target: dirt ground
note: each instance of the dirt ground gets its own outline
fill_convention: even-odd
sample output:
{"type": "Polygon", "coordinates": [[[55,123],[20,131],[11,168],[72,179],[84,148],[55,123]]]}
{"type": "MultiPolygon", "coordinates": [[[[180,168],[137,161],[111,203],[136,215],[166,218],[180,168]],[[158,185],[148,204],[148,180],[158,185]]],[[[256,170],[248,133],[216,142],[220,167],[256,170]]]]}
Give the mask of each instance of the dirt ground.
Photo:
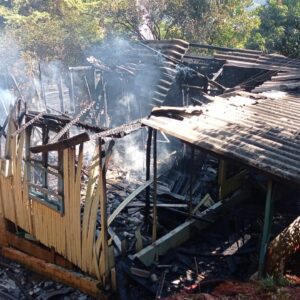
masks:
{"type": "Polygon", "coordinates": [[[286,286],[279,286],[273,285],[271,281],[265,281],[267,280],[249,282],[227,281],[222,282],[215,287],[212,292],[208,293],[201,293],[201,289],[201,285],[196,288],[195,286],[193,291],[186,291],[164,299],[165,300],[213,300],[217,299],[228,300],[258,300],[263,299],[267,300],[271,299],[286,300],[294,300],[300,299],[300,277],[293,275],[286,275],[285,277],[286,281],[285,282],[286,286]],[[200,291],[200,292],[195,292],[196,290],[200,291]]]}

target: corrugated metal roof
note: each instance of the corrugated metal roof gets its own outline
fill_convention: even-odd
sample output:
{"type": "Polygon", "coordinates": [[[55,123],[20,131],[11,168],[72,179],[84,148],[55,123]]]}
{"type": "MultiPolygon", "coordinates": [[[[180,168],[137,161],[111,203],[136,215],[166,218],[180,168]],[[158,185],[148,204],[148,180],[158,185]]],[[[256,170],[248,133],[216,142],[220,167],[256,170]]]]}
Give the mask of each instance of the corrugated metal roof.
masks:
{"type": "Polygon", "coordinates": [[[155,109],[150,117],[142,120],[143,124],[162,131],[209,152],[236,160],[271,175],[299,184],[300,180],[300,95],[286,93],[281,91],[258,94],[253,94],[242,92],[230,97],[208,97],[211,103],[201,106],[182,108],[173,108],[163,107],[155,109]]]}

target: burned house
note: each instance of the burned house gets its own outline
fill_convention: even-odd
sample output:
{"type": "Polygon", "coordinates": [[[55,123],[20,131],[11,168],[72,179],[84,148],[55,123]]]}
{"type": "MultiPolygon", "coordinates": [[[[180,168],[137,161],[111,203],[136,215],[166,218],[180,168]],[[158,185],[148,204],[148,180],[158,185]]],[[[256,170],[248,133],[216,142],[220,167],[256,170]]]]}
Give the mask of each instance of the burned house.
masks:
{"type": "MultiPolygon", "coordinates": [[[[11,109],[2,128],[0,192],[1,208],[1,240],[2,254],[52,278],[78,288],[96,297],[107,297],[107,291],[119,290],[125,293],[120,277],[127,276],[160,296],[174,291],[181,273],[191,268],[199,275],[199,249],[194,251],[194,266],[173,252],[185,243],[194,241],[195,237],[238,207],[250,207],[258,194],[266,199],[255,212],[254,220],[260,219],[261,225],[253,234],[251,222],[241,224],[231,242],[238,245],[233,250],[225,243],[221,252],[205,253],[209,256],[233,256],[249,242],[255,247],[254,266],[263,275],[268,243],[272,237],[273,209],[275,199],[279,198],[278,185],[287,184],[297,188],[299,182],[298,111],[300,62],[282,56],[265,54],[258,51],[223,48],[175,40],[125,44],[122,54],[88,58],[89,66],[70,68],[69,94],[60,92],[56,107],[51,107],[51,101],[44,101],[45,111],[31,111],[23,100],[17,100],[11,109]],[[114,174],[113,166],[117,165],[112,156],[115,150],[115,143],[129,136],[140,133],[139,144],[145,158],[145,177],[124,186],[124,173],[114,174]],[[73,81],[81,82],[86,91],[79,94],[73,81]],[[162,145],[167,140],[167,155],[161,157],[162,145]],[[139,104],[133,107],[128,97],[139,104]],[[125,106],[118,106],[123,99],[125,106]]],[[[293,208],[296,218],[299,208],[296,204],[293,208]]],[[[120,158],[126,162],[126,154],[120,158]]]]}

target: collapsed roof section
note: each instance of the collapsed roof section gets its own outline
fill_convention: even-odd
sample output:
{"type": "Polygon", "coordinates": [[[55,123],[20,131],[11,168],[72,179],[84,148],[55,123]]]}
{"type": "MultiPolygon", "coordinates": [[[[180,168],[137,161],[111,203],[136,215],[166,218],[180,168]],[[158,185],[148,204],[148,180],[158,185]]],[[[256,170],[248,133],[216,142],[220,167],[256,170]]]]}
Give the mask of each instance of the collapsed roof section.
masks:
{"type": "Polygon", "coordinates": [[[173,108],[167,107],[155,108],[150,117],[142,120],[143,124],[180,139],[201,149],[217,155],[233,159],[255,168],[277,178],[288,180],[300,184],[300,154],[299,150],[300,144],[298,127],[300,116],[299,110],[300,104],[300,95],[284,94],[275,99],[261,94],[254,94],[243,92],[238,92],[228,97],[208,97],[209,103],[202,106],[190,106],[186,108],[173,108]]]}
{"type": "MultiPolygon", "coordinates": [[[[250,50],[224,48],[185,42],[180,40],[170,41],[148,41],[143,44],[126,43],[121,59],[117,60],[115,56],[107,54],[104,62],[93,58],[89,59],[95,68],[102,71],[116,72],[120,76],[138,77],[140,73],[147,72],[151,73],[156,69],[160,69],[160,74],[155,84],[150,88],[152,103],[163,104],[170,94],[171,86],[176,83],[182,91],[173,102],[188,105],[196,104],[201,106],[182,108],[168,107],[154,108],[150,118],[142,119],[142,124],[155,128],[210,152],[235,159],[271,175],[298,183],[300,182],[300,171],[298,147],[299,103],[300,61],[275,54],[264,54],[258,51],[250,50]],[[183,79],[178,78],[178,72],[184,65],[189,74],[183,79]],[[197,79],[206,79],[206,87],[202,81],[195,81],[194,74],[197,79]],[[151,65],[153,70],[146,70],[151,65]],[[162,86],[168,81],[167,87],[162,86]],[[193,54],[196,48],[197,55],[193,54]]],[[[78,122],[75,124],[94,132],[94,137],[119,137],[137,129],[142,125],[138,120],[107,131],[103,128],[95,127],[78,122]]],[[[61,128],[68,123],[66,117],[56,118],[54,125],[61,128]]],[[[44,114],[50,125],[54,116],[44,114]]],[[[91,138],[84,136],[84,140],[91,138]]],[[[46,148],[53,146],[42,146],[46,148]]]]}
{"type": "MultiPolygon", "coordinates": [[[[257,51],[249,50],[232,49],[196,44],[191,44],[189,46],[216,52],[211,57],[197,56],[188,54],[182,59],[201,70],[210,79],[216,81],[225,87],[222,95],[214,96],[209,87],[207,93],[201,92],[198,100],[193,98],[185,104],[200,104],[200,106],[189,106],[184,108],[166,107],[154,108],[150,116],[142,120],[143,124],[161,131],[218,156],[234,159],[274,177],[300,184],[299,146],[300,146],[298,129],[300,116],[299,112],[300,98],[300,61],[273,54],[267,55],[257,51]]],[[[185,97],[190,97],[190,90],[199,90],[198,86],[184,85],[189,89],[185,97]]]]}
{"type": "Polygon", "coordinates": [[[116,51],[109,51],[103,47],[99,51],[98,58],[92,56],[87,59],[97,71],[109,73],[113,72],[122,78],[128,77],[134,80],[135,84],[133,92],[138,97],[147,98],[148,103],[152,105],[161,105],[164,101],[172,85],[176,80],[178,69],[182,63],[182,59],[188,50],[190,44],[182,40],[174,40],[166,41],[150,41],[130,43],[126,42],[113,42],[112,46],[116,51]]]}

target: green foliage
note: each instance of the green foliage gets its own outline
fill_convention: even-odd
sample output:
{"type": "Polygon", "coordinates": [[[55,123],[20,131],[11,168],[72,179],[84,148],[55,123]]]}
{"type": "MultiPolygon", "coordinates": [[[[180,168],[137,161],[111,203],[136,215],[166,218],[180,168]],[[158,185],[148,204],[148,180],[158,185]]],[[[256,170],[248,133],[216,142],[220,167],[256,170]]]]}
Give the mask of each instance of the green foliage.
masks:
{"type": "Polygon", "coordinates": [[[231,0],[233,1],[228,1],[228,3],[221,6],[211,17],[213,19],[211,28],[210,32],[208,36],[208,43],[214,44],[227,47],[234,47],[243,48],[248,42],[250,38],[253,31],[259,27],[260,23],[260,19],[253,11],[249,9],[253,3],[252,1],[246,0],[241,1],[239,0],[231,0]]]}
{"type": "Polygon", "coordinates": [[[261,23],[258,29],[254,31],[249,46],[253,48],[258,48],[265,51],[276,51],[291,57],[300,57],[300,53],[299,49],[300,43],[300,0],[283,0],[281,1],[269,0],[265,6],[257,10],[257,15],[261,18],[261,23]]]}
{"type": "Polygon", "coordinates": [[[260,281],[260,284],[263,290],[266,291],[275,291],[277,290],[277,286],[276,281],[273,276],[268,275],[260,281]]]}
{"type": "Polygon", "coordinates": [[[104,0],[99,3],[99,9],[101,21],[105,28],[108,34],[112,33],[125,34],[129,36],[135,36],[142,39],[143,35],[140,29],[139,25],[143,23],[147,25],[155,39],[181,38],[190,41],[197,41],[235,47],[243,47],[247,42],[252,31],[259,26],[259,18],[254,15],[252,11],[247,8],[252,4],[252,0],[202,1],[194,0],[165,0],[139,1],[144,4],[137,5],[137,1],[115,0],[104,0]],[[145,20],[145,10],[148,14],[145,20]]]}
{"type": "Polygon", "coordinates": [[[266,5],[253,11],[251,7],[253,0],[117,0],[57,0],[53,1],[35,0],[0,0],[0,26],[4,34],[13,38],[25,56],[36,57],[43,60],[62,60],[69,65],[77,64],[82,62],[86,49],[99,42],[106,36],[114,36],[119,35],[123,37],[143,39],[145,35],[145,26],[154,39],[182,38],[186,40],[232,47],[243,47],[247,45],[264,50],[278,51],[284,54],[299,57],[300,25],[300,0],[269,0],[266,5]]]}
{"type": "Polygon", "coordinates": [[[289,286],[291,285],[288,279],[282,275],[276,277],[266,274],[268,275],[264,278],[260,280],[260,283],[261,287],[264,291],[273,292],[278,291],[276,290],[280,287],[284,287],[289,286]]]}
{"type": "Polygon", "coordinates": [[[89,6],[82,1],[63,0],[59,1],[27,0],[28,1],[16,0],[10,8],[3,4],[0,5],[0,14],[4,20],[4,30],[16,39],[24,52],[30,53],[31,56],[49,60],[57,59],[62,60],[68,64],[75,64],[81,61],[85,49],[92,44],[97,42],[103,37],[103,33],[99,27],[97,19],[89,14],[89,6]]]}

